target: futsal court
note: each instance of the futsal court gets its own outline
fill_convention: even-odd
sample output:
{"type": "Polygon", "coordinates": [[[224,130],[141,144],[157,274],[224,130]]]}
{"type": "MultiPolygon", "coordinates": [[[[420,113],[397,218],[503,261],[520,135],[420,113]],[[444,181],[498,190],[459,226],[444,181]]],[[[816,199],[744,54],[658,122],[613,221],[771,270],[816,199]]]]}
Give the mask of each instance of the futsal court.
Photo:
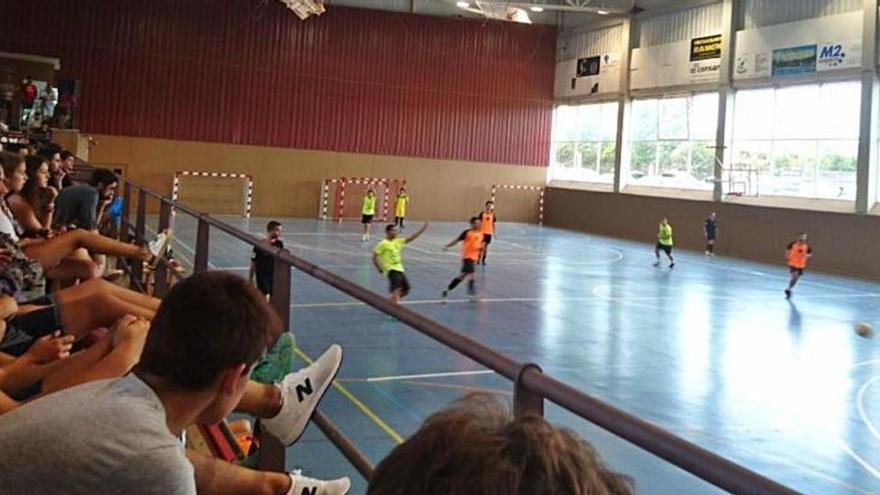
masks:
{"type": "MultiPolygon", "coordinates": [[[[444,304],[439,294],[459,269],[458,249],[440,250],[466,227],[463,223],[432,223],[426,234],[405,249],[405,267],[413,289],[404,304],[518,360],[537,363],[547,373],[583,391],[799,491],[826,494],[880,494],[880,351],[875,340],[859,338],[853,330],[857,322],[880,322],[880,284],[808,271],[789,302],[782,295],[789,275],[783,264],[765,264],[678,250],[675,270],[654,267],[652,238],[641,244],[534,225],[501,223],[486,266],[477,268],[479,302],[469,302],[462,286],[444,304]]],[[[426,417],[467,392],[486,391],[511,400],[512,384],[405,325],[301,273],[293,272],[291,321],[302,361],[318,355],[333,342],[342,344],[346,357],[334,389],[324,399],[320,408],[376,463],[399,442],[415,431],[426,417]]],[[[376,224],[370,242],[362,242],[359,223],[279,218],[284,223],[284,245],[296,255],[384,295],[388,284],[372,265],[369,252],[381,237],[376,224]]],[[[634,476],[639,494],[720,493],[717,489],[574,416],[548,404],[547,417],[582,434],[614,468],[634,476]]],[[[288,454],[288,466],[318,477],[352,476],[354,493],[364,493],[365,483],[315,427],[288,454]]],[[[212,229],[210,267],[247,275],[251,250],[241,242],[212,229]]],[[[192,263],[196,221],[182,214],[175,219],[174,255],[187,267],[192,263]]],[[[267,218],[223,217],[227,222],[261,237],[267,218]]],[[[410,219],[404,235],[421,225],[410,219]]]]}

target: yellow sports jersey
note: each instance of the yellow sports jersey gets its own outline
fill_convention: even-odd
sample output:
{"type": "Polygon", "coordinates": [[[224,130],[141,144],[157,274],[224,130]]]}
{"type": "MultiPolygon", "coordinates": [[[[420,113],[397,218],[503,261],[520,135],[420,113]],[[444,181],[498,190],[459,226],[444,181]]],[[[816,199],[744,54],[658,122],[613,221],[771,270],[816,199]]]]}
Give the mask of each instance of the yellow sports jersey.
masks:
{"type": "Polygon", "coordinates": [[[395,202],[395,217],[406,217],[406,210],[409,199],[408,195],[398,195],[395,202]]]}
{"type": "Polygon", "coordinates": [[[406,239],[402,238],[396,238],[392,240],[384,239],[377,244],[373,252],[378,258],[385,274],[392,270],[400,272],[404,271],[402,260],[401,252],[406,243],[406,239]]]}
{"type": "Polygon", "coordinates": [[[362,210],[362,215],[374,215],[375,213],[376,196],[365,195],[363,199],[362,210]]]}
{"type": "Polygon", "coordinates": [[[661,245],[666,246],[673,246],[673,233],[672,226],[668,224],[664,225],[660,223],[658,234],[658,241],[661,245]]]}

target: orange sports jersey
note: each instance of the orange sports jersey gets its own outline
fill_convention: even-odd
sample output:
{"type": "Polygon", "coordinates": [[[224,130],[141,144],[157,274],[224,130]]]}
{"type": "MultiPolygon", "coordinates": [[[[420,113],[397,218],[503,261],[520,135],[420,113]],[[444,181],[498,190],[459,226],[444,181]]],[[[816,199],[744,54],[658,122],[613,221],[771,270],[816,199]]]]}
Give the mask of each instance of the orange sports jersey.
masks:
{"type": "Polygon", "coordinates": [[[479,259],[482,251],[484,240],[483,233],[472,229],[470,229],[462,232],[457,241],[462,241],[462,259],[476,261],[479,259]]]}
{"type": "Polygon", "coordinates": [[[800,269],[806,268],[809,255],[812,254],[812,250],[808,243],[804,243],[792,242],[788,247],[788,263],[790,267],[800,269]]]}
{"type": "Polygon", "coordinates": [[[494,211],[490,213],[484,212],[480,213],[479,217],[481,221],[481,233],[490,235],[494,234],[495,226],[496,219],[494,211]]]}

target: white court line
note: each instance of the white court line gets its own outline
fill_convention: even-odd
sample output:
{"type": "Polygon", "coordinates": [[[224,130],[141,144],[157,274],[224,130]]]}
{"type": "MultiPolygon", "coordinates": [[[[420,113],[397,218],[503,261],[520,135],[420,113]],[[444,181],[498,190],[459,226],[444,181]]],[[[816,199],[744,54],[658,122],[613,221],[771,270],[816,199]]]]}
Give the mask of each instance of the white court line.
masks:
{"type": "Polygon", "coordinates": [[[873,475],[879,479],[880,479],[880,472],[873,466],[855,452],[842,438],[838,437],[838,440],[842,448],[858,463],[866,470],[873,475]]]}
{"type": "Polygon", "coordinates": [[[860,389],[858,393],[857,400],[858,411],[863,422],[865,423],[869,430],[876,439],[880,440],[880,433],[872,421],[865,412],[864,401],[864,397],[867,391],[873,383],[880,379],[880,375],[876,375],[867,381],[860,389]]]}
{"type": "Polygon", "coordinates": [[[481,370],[479,371],[470,371],[448,372],[429,373],[423,374],[402,375],[366,378],[366,382],[380,382],[427,378],[446,377],[468,376],[494,374],[494,371],[490,370],[481,370]]]}

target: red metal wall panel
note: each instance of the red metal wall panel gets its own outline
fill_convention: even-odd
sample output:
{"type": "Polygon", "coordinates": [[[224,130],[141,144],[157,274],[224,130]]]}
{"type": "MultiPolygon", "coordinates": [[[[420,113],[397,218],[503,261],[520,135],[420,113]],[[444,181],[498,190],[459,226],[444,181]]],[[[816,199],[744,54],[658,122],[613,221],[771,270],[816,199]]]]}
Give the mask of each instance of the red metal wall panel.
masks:
{"type": "Polygon", "coordinates": [[[58,57],[62,59],[62,76],[83,81],[79,126],[88,132],[125,135],[546,166],[548,162],[555,55],[554,28],[452,19],[329,6],[325,15],[302,22],[275,0],[42,0],[31,2],[4,2],[0,10],[0,50],[58,57]]]}

